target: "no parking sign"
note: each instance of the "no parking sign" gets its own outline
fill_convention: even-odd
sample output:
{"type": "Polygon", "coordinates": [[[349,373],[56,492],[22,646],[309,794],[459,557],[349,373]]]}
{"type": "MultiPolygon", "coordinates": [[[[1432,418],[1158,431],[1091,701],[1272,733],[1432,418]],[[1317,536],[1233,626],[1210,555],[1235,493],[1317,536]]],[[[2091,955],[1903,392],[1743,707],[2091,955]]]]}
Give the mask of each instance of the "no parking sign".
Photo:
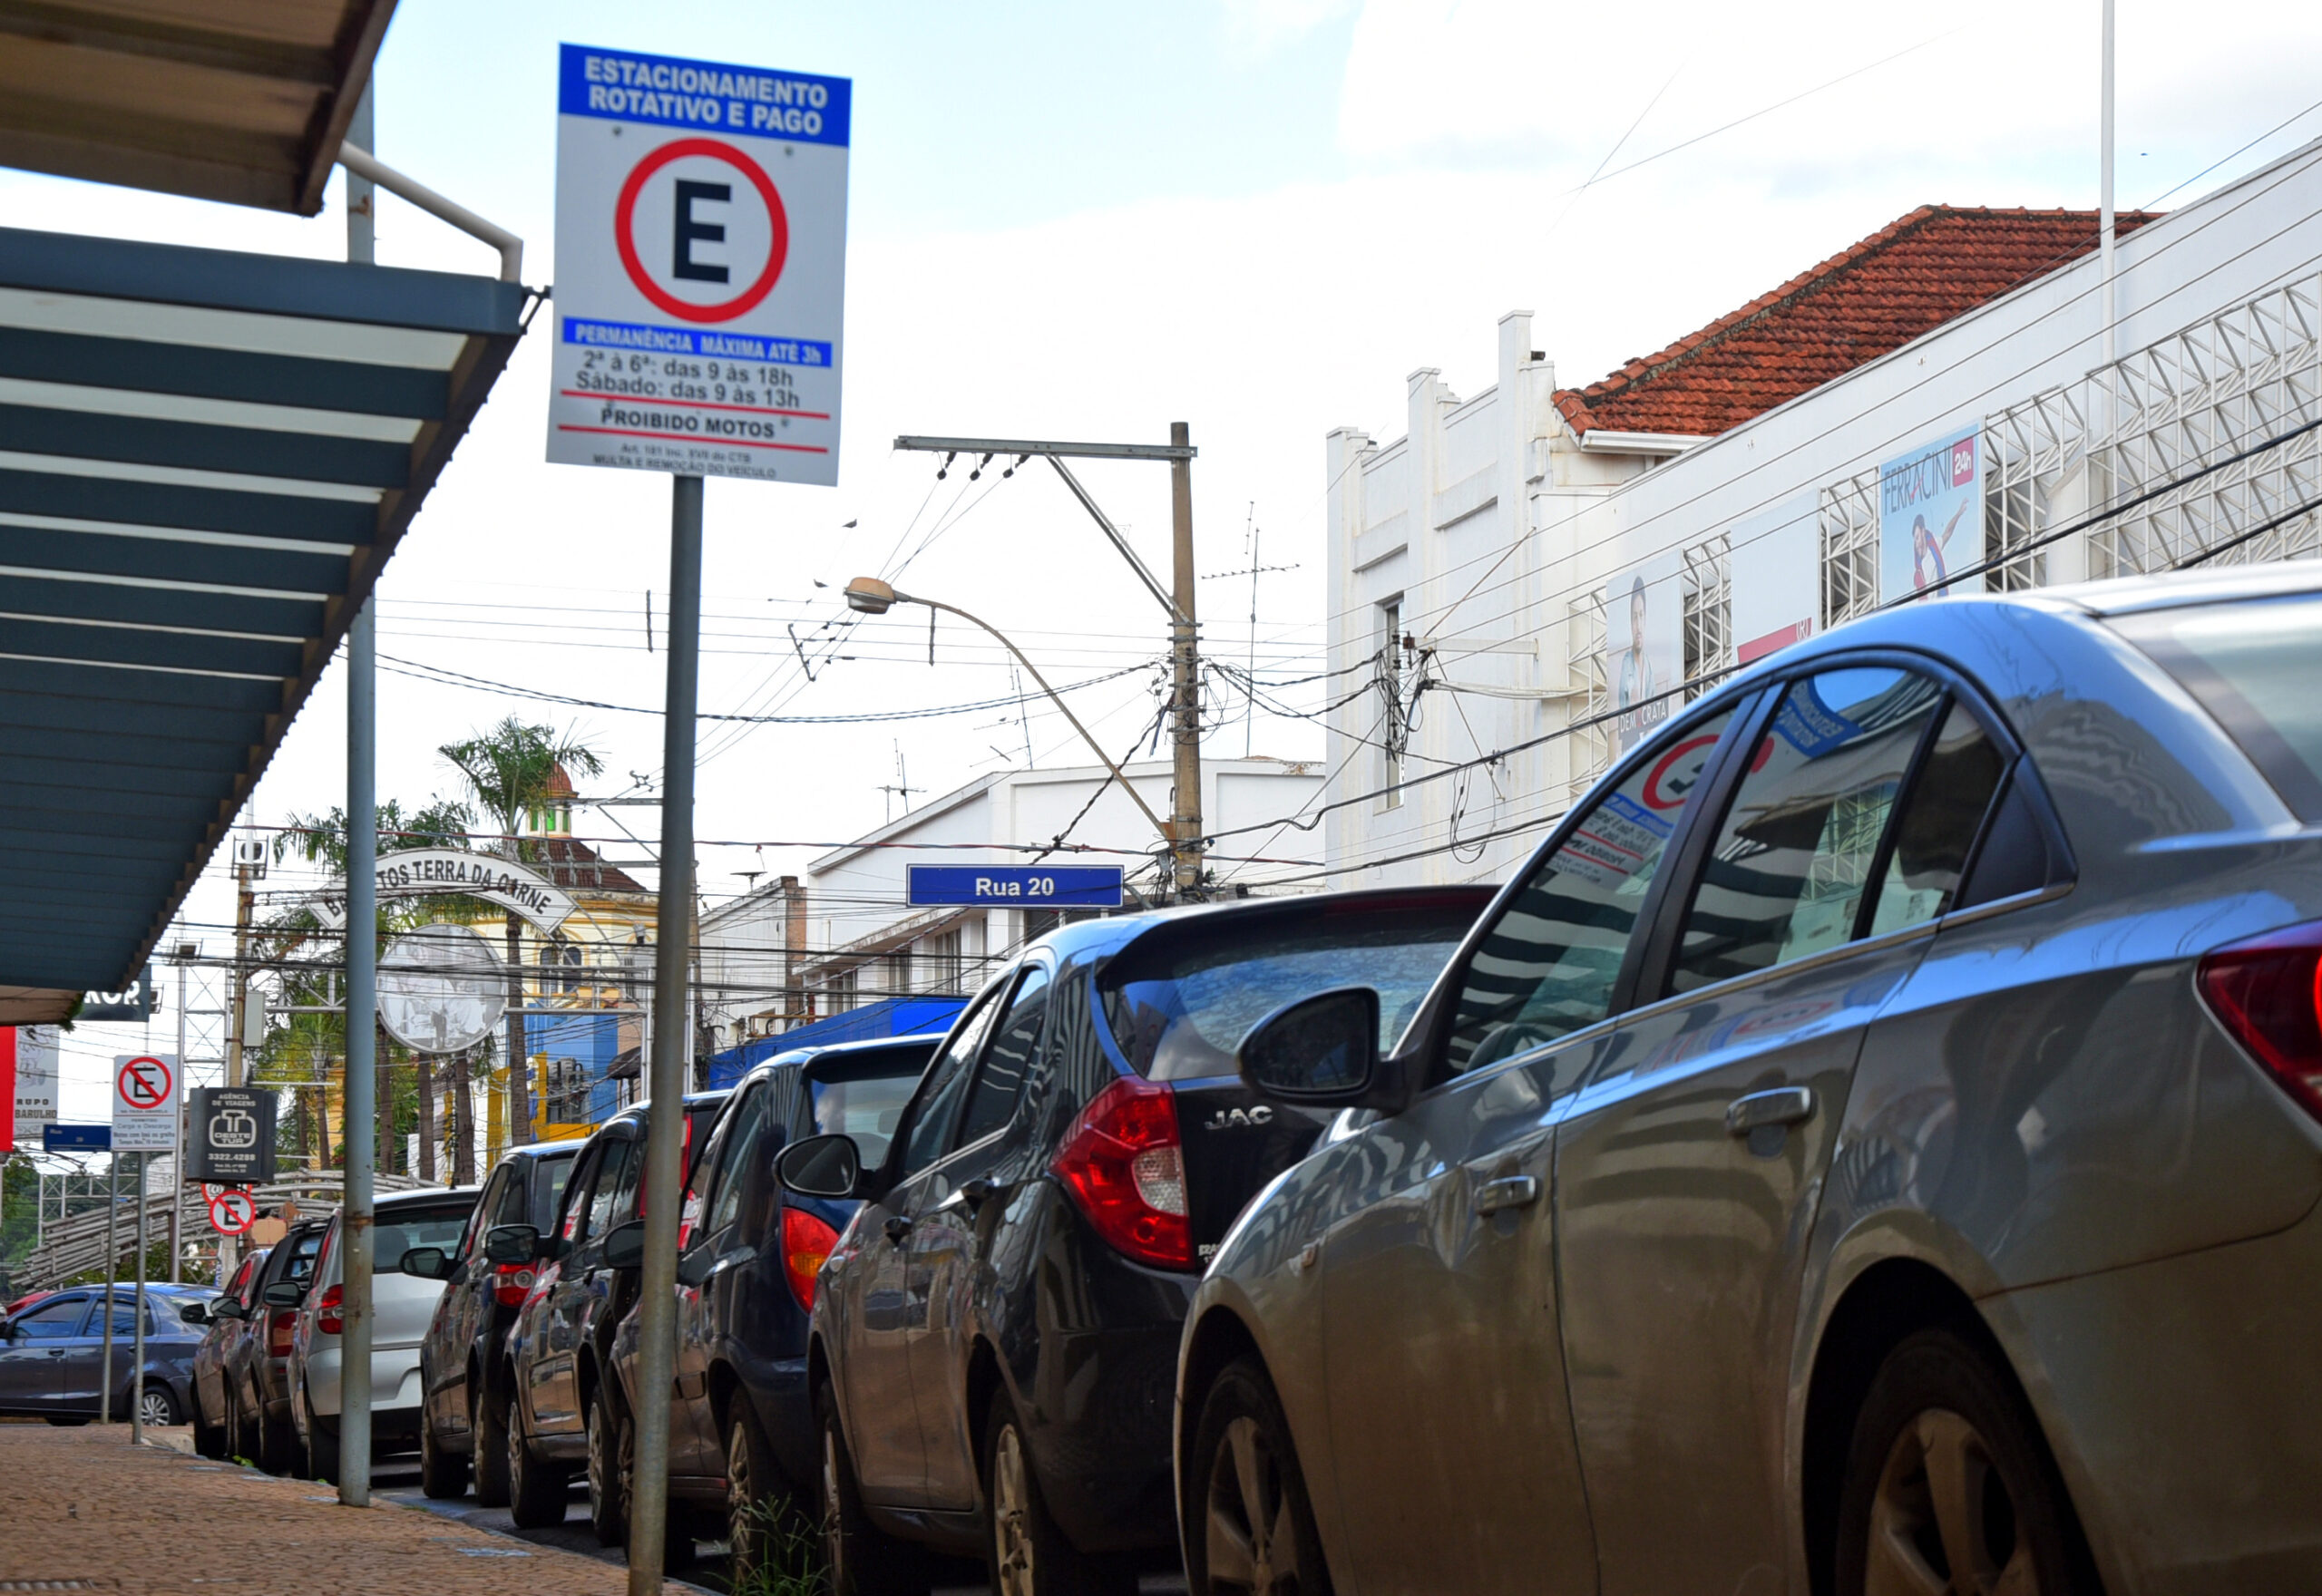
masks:
{"type": "Polygon", "coordinates": [[[556,323],[547,459],[557,462],[833,485],[836,479],[851,83],[848,80],[570,45],[561,46],[556,238],[556,323]]]}
{"type": "Polygon", "coordinates": [[[174,1055],[116,1055],[112,1114],[112,1149],[116,1152],[169,1152],[173,1149],[177,1129],[179,1101],[178,1059],[174,1055]]]}

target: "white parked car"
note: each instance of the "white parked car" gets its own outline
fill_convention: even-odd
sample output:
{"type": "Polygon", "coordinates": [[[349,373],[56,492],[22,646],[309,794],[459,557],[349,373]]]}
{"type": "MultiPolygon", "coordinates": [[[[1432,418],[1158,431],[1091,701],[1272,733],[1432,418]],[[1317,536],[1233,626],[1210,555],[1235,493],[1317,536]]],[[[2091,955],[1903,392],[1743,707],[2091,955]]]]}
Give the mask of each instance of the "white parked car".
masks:
{"type": "MultiPolygon", "coordinates": [[[[480,1192],[473,1187],[382,1193],[376,1200],[372,1285],[375,1317],[371,1361],[372,1430],[375,1445],[382,1451],[416,1445],[422,1399],[419,1352],[444,1283],[399,1272],[404,1252],[423,1246],[454,1251],[480,1192]]],[[[292,1343],[290,1379],[293,1420],[311,1477],[335,1482],[339,1472],[345,1249],[342,1215],[333,1218],[300,1310],[292,1343]]]]}

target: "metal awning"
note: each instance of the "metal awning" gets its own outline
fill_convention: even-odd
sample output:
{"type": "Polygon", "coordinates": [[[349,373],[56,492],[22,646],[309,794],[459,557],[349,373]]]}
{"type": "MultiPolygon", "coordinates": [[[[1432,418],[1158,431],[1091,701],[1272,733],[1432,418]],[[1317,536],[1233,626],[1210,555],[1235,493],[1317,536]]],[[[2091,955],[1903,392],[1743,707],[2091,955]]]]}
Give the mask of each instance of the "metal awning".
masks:
{"type": "Polygon", "coordinates": [[[0,0],[0,165],[308,215],[318,212],[327,180],[394,11],[392,0],[0,0]]]}
{"type": "Polygon", "coordinates": [[[523,331],[525,289],[489,278],[0,229],[0,1025],[59,1018],[83,990],[117,989],[140,968],[259,776],[523,331]]]}

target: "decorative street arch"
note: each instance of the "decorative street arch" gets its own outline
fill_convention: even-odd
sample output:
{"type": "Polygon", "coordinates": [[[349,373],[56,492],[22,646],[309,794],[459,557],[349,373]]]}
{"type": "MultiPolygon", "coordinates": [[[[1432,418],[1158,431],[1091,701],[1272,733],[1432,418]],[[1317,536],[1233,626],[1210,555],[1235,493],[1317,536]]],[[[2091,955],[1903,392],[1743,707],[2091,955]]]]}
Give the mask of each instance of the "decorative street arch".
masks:
{"type": "MultiPolygon", "coordinates": [[[[487,900],[516,913],[546,935],[552,935],[576,910],[575,900],[541,873],[505,857],[453,849],[422,849],[383,855],[376,860],[376,878],[377,897],[461,894],[487,900]]],[[[318,895],[312,904],[318,918],[334,929],[344,928],[346,918],[346,896],[343,890],[318,895]]]]}

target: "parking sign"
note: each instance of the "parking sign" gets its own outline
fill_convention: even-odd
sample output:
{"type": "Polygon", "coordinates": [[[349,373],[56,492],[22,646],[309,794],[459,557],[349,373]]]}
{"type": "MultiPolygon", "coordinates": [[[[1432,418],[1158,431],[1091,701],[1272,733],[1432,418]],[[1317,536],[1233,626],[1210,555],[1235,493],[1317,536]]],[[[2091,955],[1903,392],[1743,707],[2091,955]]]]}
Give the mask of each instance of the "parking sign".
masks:
{"type": "Polygon", "coordinates": [[[836,482],[851,84],[848,80],[567,44],[561,47],[557,185],[555,325],[547,459],[553,462],[831,485],[836,482]]]}
{"type": "Polygon", "coordinates": [[[114,1152],[169,1152],[173,1150],[179,1105],[178,1058],[173,1055],[116,1055],[112,1118],[112,1147],[114,1152]]]}

